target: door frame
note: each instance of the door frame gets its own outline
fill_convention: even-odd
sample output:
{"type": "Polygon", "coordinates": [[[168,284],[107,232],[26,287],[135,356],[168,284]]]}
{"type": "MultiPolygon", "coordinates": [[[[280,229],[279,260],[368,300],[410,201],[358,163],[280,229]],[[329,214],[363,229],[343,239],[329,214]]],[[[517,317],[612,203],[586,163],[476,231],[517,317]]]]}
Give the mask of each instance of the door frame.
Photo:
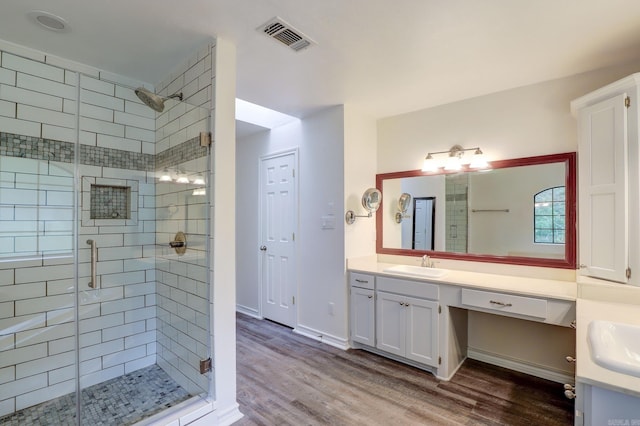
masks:
{"type": "MultiPolygon", "coordinates": [[[[261,172],[263,161],[293,154],[294,173],[293,182],[294,182],[295,210],[295,218],[294,231],[297,238],[299,234],[299,178],[300,174],[299,165],[299,147],[295,147],[271,152],[261,155],[258,159],[258,173],[259,177],[258,182],[258,246],[262,244],[263,226],[262,218],[263,214],[262,198],[263,176],[261,172]]],[[[258,283],[258,316],[263,319],[263,289],[264,285],[263,280],[263,257],[260,251],[257,251],[258,283]]],[[[297,313],[298,299],[298,291],[299,263],[297,245],[294,245],[293,251],[295,256],[294,265],[295,269],[293,294],[296,299],[294,310],[294,318],[293,323],[297,326],[298,311],[297,313]]],[[[298,241],[296,237],[294,244],[298,241]]]]}

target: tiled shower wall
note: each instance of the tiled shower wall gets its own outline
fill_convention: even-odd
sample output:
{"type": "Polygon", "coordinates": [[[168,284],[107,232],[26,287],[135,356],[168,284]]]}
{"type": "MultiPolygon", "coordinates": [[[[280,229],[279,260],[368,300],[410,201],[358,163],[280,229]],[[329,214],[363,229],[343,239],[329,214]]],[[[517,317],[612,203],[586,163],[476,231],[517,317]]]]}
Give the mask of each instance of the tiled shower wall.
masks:
{"type": "Polygon", "coordinates": [[[461,174],[447,175],[445,179],[446,219],[446,251],[461,253],[467,253],[468,249],[468,176],[462,172],[461,174]]]}
{"type": "Polygon", "coordinates": [[[80,346],[82,385],[90,385],[154,363],[156,358],[155,330],[156,326],[155,264],[155,214],[154,165],[155,114],[140,103],[133,91],[108,81],[117,81],[119,77],[82,66],[78,68],[83,74],[46,64],[63,62],[36,52],[21,50],[29,59],[4,52],[0,53],[0,236],[4,244],[0,259],[0,416],[72,391],[75,387],[73,306],[74,302],[74,265],[71,249],[73,194],[83,188],[73,184],[73,162],[76,137],[75,123],[80,122],[79,174],[83,182],[136,188],[136,196],[131,202],[133,217],[129,219],[90,219],[87,199],[82,198],[81,224],[79,228],[80,346]],[[83,242],[93,238],[98,244],[98,282],[102,288],[94,290],[87,287],[89,279],[89,249],[83,242]]]}
{"type": "Polygon", "coordinates": [[[182,91],[186,103],[166,102],[167,108],[157,118],[157,143],[156,167],[159,173],[167,170],[174,178],[177,173],[188,176],[191,184],[167,183],[158,183],[156,190],[156,223],[158,247],[157,256],[157,321],[158,364],[175,380],[192,394],[207,393],[209,386],[210,374],[199,374],[199,362],[209,357],[209,301],[207,242],[209,233],[207,216],[209,194],[203,193],[203,185],[194,185],[193,180],[197,177],[207,178],[209,171],[208,147],[200,147],[199,132],[208,132],[210,125],[209,113],[213,90],[212,81],[212,46],[207,46],[158,86],[158,92],[166,96],[182,91]],[[185,232],[187,241],[187,252],[180,257],[168,244],[178,231],[185,232]]]}

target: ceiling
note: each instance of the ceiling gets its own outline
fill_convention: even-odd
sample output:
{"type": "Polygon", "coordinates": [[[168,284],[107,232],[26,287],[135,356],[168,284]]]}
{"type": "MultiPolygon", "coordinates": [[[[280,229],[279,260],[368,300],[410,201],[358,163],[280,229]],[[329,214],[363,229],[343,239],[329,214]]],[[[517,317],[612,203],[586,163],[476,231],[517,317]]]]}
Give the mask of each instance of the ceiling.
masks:
{"type": "Polygon", "coordinates": [[[640,0],[401,0],[137,0],[3,0],[0,4],[0,39],[4,40],[155,84],[213,36],[225,37],[237,45],[237,97],[286,113],[300,117],[331,105],[352,104],[375,118],[386,117],[467,98],[632,61],[640,58],[640,0]],[[280,17],[318,43],[300,52],[295,52],[256,31],[257,27],[275,16],[280,17]],[[54,33],[38,26],[25,16],[33,9],[45,10],[68,20],[71,31],[64,33],[54,33]]]}

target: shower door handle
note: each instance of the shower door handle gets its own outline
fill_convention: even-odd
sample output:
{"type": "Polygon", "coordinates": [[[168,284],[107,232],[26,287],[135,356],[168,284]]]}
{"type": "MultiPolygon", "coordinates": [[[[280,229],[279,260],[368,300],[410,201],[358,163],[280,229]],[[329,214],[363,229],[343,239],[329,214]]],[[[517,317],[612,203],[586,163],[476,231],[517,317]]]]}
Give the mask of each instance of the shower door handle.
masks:
{"type": "Polygon", "coordinates": [[[89,287],[96,289],[97,287],[97,277],[96,273],[97,265],[97,248],[96,243],[93,239],[89,239],[85,242],[90,245],[91,255],[91,280],[88,284],[89,287]]]}

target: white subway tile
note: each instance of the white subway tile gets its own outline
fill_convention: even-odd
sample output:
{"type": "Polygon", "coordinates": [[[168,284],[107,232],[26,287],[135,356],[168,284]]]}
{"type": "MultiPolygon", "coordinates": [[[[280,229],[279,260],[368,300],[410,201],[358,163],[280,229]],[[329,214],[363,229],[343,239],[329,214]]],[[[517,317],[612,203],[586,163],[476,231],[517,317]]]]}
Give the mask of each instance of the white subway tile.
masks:
{"type": "Polygon", "coordinates": [[[15,398],[11,398],[4,400],[0,401],[0,416],[4,416],[15,412],[15,398]]]}
{"type": "Polygon", "coordinates": [[[53,370],[48,372],[48,379],[49,385],[52,385],[66,381],[71,380],[75,378],[76,372],[75,364],[53,370]]]}
{"type": "Polygon", "coordinates": [[[126,324],[119,326],[108,328],[102,330],[102,342],[113,340],[119,338],[127,338],[127,336],[136,335],[142,333],[144,333],[146,329],[144,320],[140,321],[126,324]]]}
{"type": "Polygon", "coordinates": [[[0,320],[0,335],[6,335],[15,333],[26,330],[44,327],[46,319],[44,314],[38,314],[34,315],[20,315],[0,320]]]}
{"type": "Polygon", "coordinates": [[[73,336],[75,333],[75,325],[72,323],[65,323],[67,324],[55,325],[21,332],[16,334],[16,347],[21,347],[63,338],[73,336]]]}
{"type": "Polygon", "coordinates": [[[146,357],[127,362],[125,365],[125,374],[127,374],[137,370],[143,368],[156,364],[156,358],[155,353],[152,354],[146,356],[146,357]]]}
{"type": "Polygon", "coordinates": [[[116,366],[93,373],[80,376],[80,384],[83,388],[91,386],[120,376],[124,374],[124,366],[121,364],[116,366]]]}
{"type": "Polygon", "coordinates": [[[47,374],[38,374],[1,385],[0,386],[0,395],[13,396],[19,395],[38,389],[42,388],[47,386],[47,374]]]}
{"type": "Polygon", "coordinates": [[[109,122],[113,122],[114,112],[112,109],[106,108],[101,107],[83,103],[81,106],[81,110],[80,112],[81,116],[109,122]]]}
{"type": "Polygon", "coordinates": [[[67,265],[58,265],[60,266],[37,267],[16,269],[15,275],[17,284],[21,283],[25,283],[45,281],[51,279],[60,279],[73,278],[73,268],[71,268],[67,265]]]}
{"type": "Polygon", "coordinates": [[[63,99],[60,97],[50,95],[13,86],[0,85],[0,99],[15,102],[22,104],[43,108],[56,111],[63,111],[63,99]]]}
{"type": "Polygon", "coordinates": [[[78,73],[69,70],[65,70],[65,84],[77,87],[78,83],[78,73]]]}
{"type": "Polygon", "coordinates": [[[28,362],[23,362],[16,365],[16,378],[20,379],[42,373],[74,364],[75,360],[75,354],[73,350],[55,355],[50,355],[44,360],[40,359],[28,362]]]}
{"type": "Polygon", "coordinates": [[[0,302],[5,302],[46,296],[46,282],[36,282],[38,283],[21,284],[17,285],[5,286],[0,286],[0,302]]]}
{"type": "Polygon", "coordinates": [[[137,140],[130,139],[126,139],[122,137],[116,137],[108,135],[98,134],[97,137],[97,146],[107,148],[117,149],[127,151],[141,153],[141,142],[137,140]]]}
{"type": "MultiPolygon", "coordinates": [[[[47,295],[55,295],[69,293],[73,293],[75,289],[75,281],[72,279],[65,279],[61,280],[49,280],[47,283],[47,295]]],[[[49,324],[49,318],[48,321],[49,324]]]]}
{"type": "Polygon", "coordinates": [[[156,330],[150,330],[142,333],[130,335],[125,337],[125,348],[130,348],[155,342],[156,338],[156,330]]]}
{"type": "MultiPolygon", "coordinates": [[[[0,100],[0,116],[2,116],[10,118],[15,118],[16,116],[16,105],[14,102],[10,102],[2,100],[0,100]]],[[[0,86],[0,97],[1,99],[2,86],[0,86]]]]}
{"type": "Polygon", "coordinates": [[[75,337],[68,337],[61,339],[55,340],[48,342],[48,352],[50,356],[56,354],[75,350],[76,345],[75,341],[75,337]]]}
{"type": "Polygon", "coordinates": [[[135,101],[131,101],[125,100],[125,112],[143,117],[150,119],[155,120],[156,114],[154,110],[143,104],[137,99],[135,101]]]}
{"type": "Polygon", "coordinates": [[[68,99],[75,100],[77,96],[77,92],[75,87],[30,75],[21,73],[17,73],[16,84],[19,87],[43,93],[68,99]]]}
{"type": "Polygon", "coordinates": [[[107,95],[83,89],[81,92],[81,112],[82,110],[82,104],[89,104],[119,111],[124,111],[124,100],[107,95]]]}
{"type": "Polygon", "coordinates": [[[117,123],[139,128],[145,129],[151,131],[155,131],[155,120],[151,118],[147,118],[132,114],[123,112],[115,111],[114,116],[114,121],[117,123]]]}
{"type": "Polygon", "coordinates": [[[0,116],[0,127],[3,132],[35,137],[41,137],[41,127],[40,123],[38,123],[0,116]]]}
{"type": "Polygon", "coordinates": [[[64,294],[62,295],[50,296],[32,299],[17,301],[15,302],[16,306],[16,315],[25,315],[59,309],[72,306],[74,302],[74,297],[70,294],[64,294]]]}
{"type": "Polygon", "coordinates": [[[97,330],[95,331],[81,334],[79,343],[81,348],[99,344],[102,343],[101,330],[97,330]]]}
{"type": "Polygon", "coordinates": [[[8,85],[15,86],[16,82],[16,73],[15,71],[3,68],[0,68],[0,83],[8,85]]]}
{"type": "Polygon", "coordinates": [[[32,406],[39,403],[71,393],[75,390],[75,380],[69,380],[58,384],[30,392],[16,397],[16,409],[19,410],[32,406]]]}
{"type": "Polygon", "coordinates": [[[55,81],[62,83],[64,82],[64,70],[60,68],[49,65],[36,61],[9,54],[5,52],[2,56],[2,64],[3,68],[13,69],[13,70],[55,81]]]}
{"type": "Polygon", "coordinates": [[[43,52],[33,49],[29,48],[4,40],[0,40],[0,51],[4,51],[3,54],[9,52],[13,54],[32,59],[43,62],[45,61],[45,55],[43,52]]]}
{"type": "Polygon", "coordinates": [[[37,345],[0,352],[0,368],[40,358],[43,358],[47,356],[47,343],[42,343],[37,345]]]}
{"type": "Polygon", "coordinates": [[[66,113],[73,114],[77,114],[77,102],[72,100],[67,99],[63,99],[63,104],[62,111],[66,113]]]}
{"type": "Polygon", "coordinates": [[[121,351],[124,349],[124,343],[123,339],[118,339],[95,345],[86,347],[80,349],[80,360],[83,361],[121,351]]]}
{"type": "Polygon", "coordinates": [[[99,260],[110,260],[125,259],[138,258],[142,257],[142,249],[138,246],[133,246],[131,247],[109,248],[105,248],[99,249],[99,260]]]}
{"type": "MultiPolygon", "coordinates": [[[[117,286],[119,287],[103,288],[96,290],[90,290],[86,286],[87,290],[83,291],[80,303],[83,304],[89,304],[94,303],[122,299],[123,297],[123,286],[117,286]],[[85,297],[89,298],[86,300],[82,299],[85,297]]],[[[84,287],[83,286],[81,281],[80,288],[84,287]]]]}
{"type": "MultiPolygon", "coordinates": [[[[3,302],[5,303],[0,303],[0,319],[8,318],[14,316],[14,303],[12,302],[3,302]]],[[[0,287],[0,294],[2,294],[2,290],[0,287]]],[[[142,284],[145,285],[147,284],[142,284]]]]}
{"type": "Polygon", "coordinates": [[[0,351],[12,350],[15,349],[15,339],[14,334],[8,334],[6,335],[0,335],[0,351]]]}
{"type": "Polygon", "coordinates": [[[128,323],[137,321],[145,319],[150,319],[155,317],[156,313],[156,306],[142,308],[131,311],[125,311],[125,322],[128,323]]]}
{"type": "Polygon", "coordinates": [[[95,133],[102,134],[119,137],[124,137],[124,126],[119,124],[111,123],[99,120],[92,119],[85,117],[80,117],[80,129],[83,131],[93,132],[95,133]]]}
{"type": "Polygon", "coordinates": [[[104,275],[102,277],[102,283],[103,287],[112,287],[120,285],[120,286],[132,284],[145,283],[145,276],[144,271],[133,271],[131,272],[120,273],[104,275]]]}
{"type": "Polygon", "coordinates": [[[145,307],[144,306],[144,296],[139,296],[131,298],[116,301],[106,302],[102,303],[101,307],[101,311],[102,315],[106,315],[126,311],[130,311],[145,307]]]}
{"type": "Polygon", "coordinates": [[[142,141],[142,152],[143,154],[147,154],[154,155],[155,153],[155,143],[153,142],[148,142],[142,141]]]}
{"type": "Polygon", "coordinates": [[[46,191],[46,202],[47,206],[73,206],[74,199],[74,195],[72,192],[64,191],[46,191]]]}
{"type": "Polygon", "coordinates": [[[77,135],[75,129],[56,126],[48,124],[42,124],[42,137],[48,139],[63,141],[68,142],[75,143],[77,139],[77,135]]]}
{"type": "Polygon", "coordinates": [[[147,130],[136,127],[127,126],[125,129],[125,136],[130,139],[135,139],[147,142],[154,143],[155,141],[155,131],[151,130],[147,130]]]}
{"type": "Polygon", "coordinates": [[[96,146],[97,144],[97,137],[96,133],[85,131],[81,131],[80,134],[80,143],[86,145],[96,146]]]}
{"type": "Polygon", "coordinates": [[[15,370],[14,366],[9,366],[11,367],[7,367],[0,369],[0,384],[7,383],[7,382],[15,380],[15,370]]]}
{"type": "Polygon", "coordinates": [[[94,358],[80,363],[80,375],[83,376],[100,370],[102,366],[101,358],[100,357],[94,358]]]}
{"type": "Polygon", "coordinates": [[[114,84],[83,75],[81,75],[80,80],[81,88],[100,93],[108,95],[113,97],[115,94],[115,88],[114,84]]]}
{"type": "Polygon", "coordinates": [[[137,359],[144,358],[146,355],[146,348],[143,346],[133,348],[129,349],[119,352],[113,354],[107,355],[103,357],[103,368],[108,368],[119,364],[123,364],[137,359]]]}
{"type": "Polygon", "coordinates": [[[35,107],[28,105],[18,104],[17,111],[17,118],[19,119],[55,125],[63,127],[71,128],[75,127],[75,117],[74,115],[42,108],[35,107]]]}
{"type": "Polygon", "coordinates": [[[80,319],[80,332],[85,333],[93,331],[100,330],[104,328],[116,326],[123,324],[123,317],[122,313],[115,313],[117,314],[104,315],[97,317],[86,319],[80,319]]]}

